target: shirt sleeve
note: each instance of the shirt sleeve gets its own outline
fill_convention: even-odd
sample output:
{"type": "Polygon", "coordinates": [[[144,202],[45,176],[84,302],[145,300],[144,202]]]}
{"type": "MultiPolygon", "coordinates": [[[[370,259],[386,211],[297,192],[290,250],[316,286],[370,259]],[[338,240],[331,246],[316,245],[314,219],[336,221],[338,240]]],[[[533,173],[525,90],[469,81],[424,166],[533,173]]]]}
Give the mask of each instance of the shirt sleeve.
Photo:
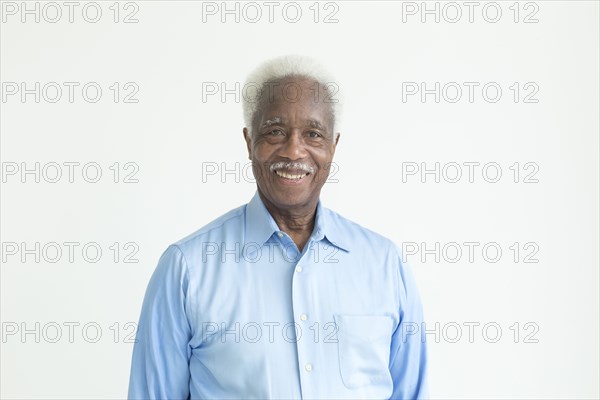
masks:
{"type": "Polygon", "coordinates": [[[128,399],[188,399],[190,375],[189,368],[191,328],[186,313],[186,299],[189,277],[184,255],[176,245],[171,245],[162,255],[148,285],[144,299],[133,351],[128,395],[128,399]]]}
{"type": "Polygon", "coordinates": [[[400,249],[396,248],[399,275],[400,305],[400,322],[392,337],[390,359],[390,370],[393,380],[393,391],[391,399],[425,399],[429,397],[427,379],[427,351],[424,318],[422,304],[411,268],[402,259],[400,249]]]}

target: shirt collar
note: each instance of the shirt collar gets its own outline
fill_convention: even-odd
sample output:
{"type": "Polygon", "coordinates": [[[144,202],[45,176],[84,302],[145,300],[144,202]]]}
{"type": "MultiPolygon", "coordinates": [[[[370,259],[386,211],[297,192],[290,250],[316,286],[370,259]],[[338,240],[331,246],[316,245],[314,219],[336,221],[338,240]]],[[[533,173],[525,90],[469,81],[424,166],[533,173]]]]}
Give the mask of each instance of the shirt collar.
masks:
{"type": "Polygon", "coordinates": [[[264,205],[257,191],[246,206],[245,227],[245,234],[246,242],[254,244],[255,243],[261,246],[276,232],[280,230],[279,229],[276,223],[264,205]]]}
{"type": "MultiPolygon", "coordinates": [[[[261,246],[275,233],[280,231],[275,221],[262,201],[257,191],[249,202],[246,207],[245,224],[245,235],[247,243],[255,243],[261,246]]],[[[312,237],[316,242],[325,239],[334,246],[348,252],[349,250],[344,232],[341,232],[339,227],[332,220],[330,215],[331,211],[324,207],[319,199],[317,206],[315,224],[312,237]]]]}

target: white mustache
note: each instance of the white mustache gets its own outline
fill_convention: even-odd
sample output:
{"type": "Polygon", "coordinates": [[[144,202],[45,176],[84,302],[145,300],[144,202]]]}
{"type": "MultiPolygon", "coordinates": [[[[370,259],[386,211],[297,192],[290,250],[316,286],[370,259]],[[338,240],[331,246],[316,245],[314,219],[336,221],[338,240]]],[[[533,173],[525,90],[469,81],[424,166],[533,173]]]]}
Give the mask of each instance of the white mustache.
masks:
{"type": "Polygon", "coordinates": [[[287,169],[288,170],[292,169],[293,170],[300,170],[314,175],[315,170],[314,168],[306,164],[299,162],[278,162],[270,165],[270,171],[273,172],[277,170],[287,169]]]}

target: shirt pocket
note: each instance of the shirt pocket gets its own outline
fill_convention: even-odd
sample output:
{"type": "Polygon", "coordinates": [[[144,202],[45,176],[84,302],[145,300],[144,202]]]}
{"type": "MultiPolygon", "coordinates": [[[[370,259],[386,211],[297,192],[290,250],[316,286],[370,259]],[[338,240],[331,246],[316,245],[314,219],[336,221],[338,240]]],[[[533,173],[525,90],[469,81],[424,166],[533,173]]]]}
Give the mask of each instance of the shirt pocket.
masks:
{"type": "Polygon", "coordinates": [[[391,376],[389,370],[389,362],[393,320],[389,316],[369,315],[343,315],[335,314],[334,319],[337,327],[339,364],[342,381],[347,388],[352,389],[374,384],[391,383],[391,376]]]}

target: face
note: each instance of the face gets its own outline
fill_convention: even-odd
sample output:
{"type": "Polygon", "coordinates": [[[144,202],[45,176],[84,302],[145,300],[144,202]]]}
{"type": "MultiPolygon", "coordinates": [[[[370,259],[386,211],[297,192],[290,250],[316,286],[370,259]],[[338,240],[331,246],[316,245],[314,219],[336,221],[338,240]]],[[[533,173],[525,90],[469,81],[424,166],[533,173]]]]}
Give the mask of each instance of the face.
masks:
{"type": "Polygon", "coordinates": [[[255,116],[252,134],[244,127],[244,134],[259,192],[265,200],[281,210],[293,210],[316,205],[322,187],[327,179],[339,137],[339,133],[334,136],[330,103],[326,102],[327,94],[324,88],[318,89],[314,81],[301,77],[288,77],[268,87],[265,91],[255,116]]]}

